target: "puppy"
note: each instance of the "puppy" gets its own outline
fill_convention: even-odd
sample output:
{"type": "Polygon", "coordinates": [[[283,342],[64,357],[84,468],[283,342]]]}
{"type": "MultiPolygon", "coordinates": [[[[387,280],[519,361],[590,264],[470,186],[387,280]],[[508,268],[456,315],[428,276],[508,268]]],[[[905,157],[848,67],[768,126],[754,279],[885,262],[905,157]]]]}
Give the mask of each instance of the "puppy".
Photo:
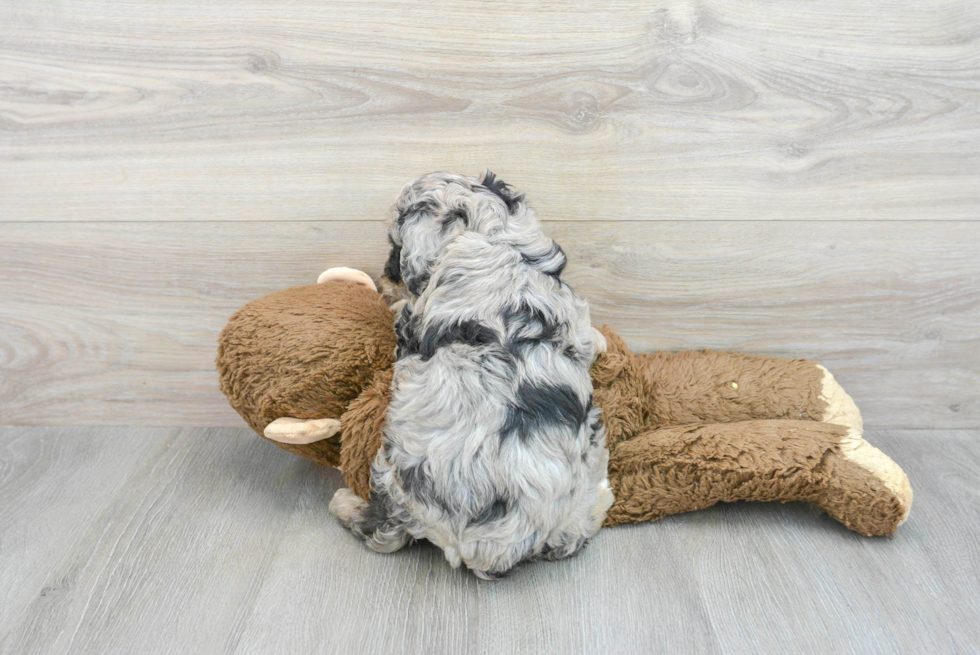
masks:
{"type": "Polygon", "coordinates": [[[608,453],[599,409],[593,406],[589,367],[606,342],[591,325],[588,305],[561,278],[566,259],[563,250],[542,232],[534,211],[489,171],[480,178],[435,172],[406,185],[394,205],[387,227],[392,250],[384,273],[393,282],[403,282],[409,293],[397,316],[398,357],[382,447],[372,465],[372,496],[366,502],[344,488],[336,493],[330,509],[378,552],[393,552],[413,539],[427,539],[441,548],[453,568],[463,563],[482,579],[495,579],[522,561],[539,558],[558,559],[574,555],[599,528],[613,500],[606,476],[608,453]]]}

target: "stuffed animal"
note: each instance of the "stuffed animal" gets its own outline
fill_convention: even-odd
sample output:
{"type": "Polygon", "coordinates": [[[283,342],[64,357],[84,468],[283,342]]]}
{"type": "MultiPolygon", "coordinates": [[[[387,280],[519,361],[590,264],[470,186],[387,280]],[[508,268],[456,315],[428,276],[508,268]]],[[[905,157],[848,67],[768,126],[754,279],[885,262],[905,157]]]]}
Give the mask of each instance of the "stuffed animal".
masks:
{"type": "MultiPolygon", "coordinates": [[[[863,439],[859,409],[826,369],[813,361],[707,351],[635,354],[611,328],[601,327],[609,348],[591,366],[595,404],[601,408],[610,452],[608,477],[616,498],[604,525],[655,520],[665,516],[709,507],[720,501],[808,501],[862,536],[891,535],[909,514],[913,492],[900,466],[863,439]]],[[[233,315],[220,335],[217,363],[222,389],[231,404],[255,431],[284,449],[327,466],[339,466],[351,490],[365,500],[370,493],[370,464],[381,446],[396,346],[392,313],[369,276],[353,269],[332,269],[321,275],[318,284],[283,290],[251,302],[233,315]]]]}

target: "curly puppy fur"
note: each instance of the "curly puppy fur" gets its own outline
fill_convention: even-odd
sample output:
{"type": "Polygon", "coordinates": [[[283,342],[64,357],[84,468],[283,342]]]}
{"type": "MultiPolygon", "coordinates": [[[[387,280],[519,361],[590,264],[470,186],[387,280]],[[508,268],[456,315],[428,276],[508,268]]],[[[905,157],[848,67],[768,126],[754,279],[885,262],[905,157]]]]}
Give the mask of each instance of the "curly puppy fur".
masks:
{"type": "Polygon", "coordinates": [[[539,558],[558,559],[574,555],[600,527],[613,499],[607,479],[608,453],[599,409],[593,405],[589,367],[605,346],[605,339],[591,324],[588,305],[560,278],[567,259],[561,248],[543,233],[533,210],[489,171],[479,179],[442,172],[424,176],[403,188],[387,224],[392,248],[385,275],[395,282],[403,281],[411,295],[397,310],[396,327],[398,345],[391,400],[382,447],[372,464],[370,500],[363,501],[347,490],[338,491],[330,508],[375,550],[390,553],[414,539],[426,538],[440,547],[453,567],[464,564],[481,578],[494,580],[522,561],[539,558]]]}

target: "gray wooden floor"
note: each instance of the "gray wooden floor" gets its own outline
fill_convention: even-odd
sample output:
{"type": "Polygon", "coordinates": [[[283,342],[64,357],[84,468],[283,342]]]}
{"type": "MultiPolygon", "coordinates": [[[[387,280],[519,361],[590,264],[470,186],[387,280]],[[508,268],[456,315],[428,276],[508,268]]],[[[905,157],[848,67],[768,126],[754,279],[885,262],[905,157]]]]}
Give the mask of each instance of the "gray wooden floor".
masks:
{"type": "Polygon", "coordinates": [[[327,515],[327,502],[342,479],[336,470],[320,468],[268,445],[245,429],[216,429],[8,427],[0,432],[0,653],[407,652],[448,653],[653,652],[976,652],[980,647],[980,540],[976,535],[980,517],[980,435],[975,431],[878,431],[868,436],[906,468],[916,491],[914,512],[895,538],[863,539],[802,504],[733,504],[648,524],[604,530],[580,556],[567,562],[529,564],[499,583],[483,583],[463,571],[452,571],[433,547],[418,544],[390,556],[371,553],[327,515]]]}

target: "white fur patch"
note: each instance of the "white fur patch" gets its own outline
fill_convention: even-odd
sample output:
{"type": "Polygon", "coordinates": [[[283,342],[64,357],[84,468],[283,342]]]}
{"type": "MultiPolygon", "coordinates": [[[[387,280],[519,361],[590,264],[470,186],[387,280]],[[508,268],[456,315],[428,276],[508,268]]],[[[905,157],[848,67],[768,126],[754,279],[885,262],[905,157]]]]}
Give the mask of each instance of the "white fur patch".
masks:
{"type": "Polygon", "coordinates": [[[329,511],[344,522],[348,522],[355,513],[368,505],[367,501],[361,498],[348,488],[341,488],[336,491],[329,505],[329,511]]]}

